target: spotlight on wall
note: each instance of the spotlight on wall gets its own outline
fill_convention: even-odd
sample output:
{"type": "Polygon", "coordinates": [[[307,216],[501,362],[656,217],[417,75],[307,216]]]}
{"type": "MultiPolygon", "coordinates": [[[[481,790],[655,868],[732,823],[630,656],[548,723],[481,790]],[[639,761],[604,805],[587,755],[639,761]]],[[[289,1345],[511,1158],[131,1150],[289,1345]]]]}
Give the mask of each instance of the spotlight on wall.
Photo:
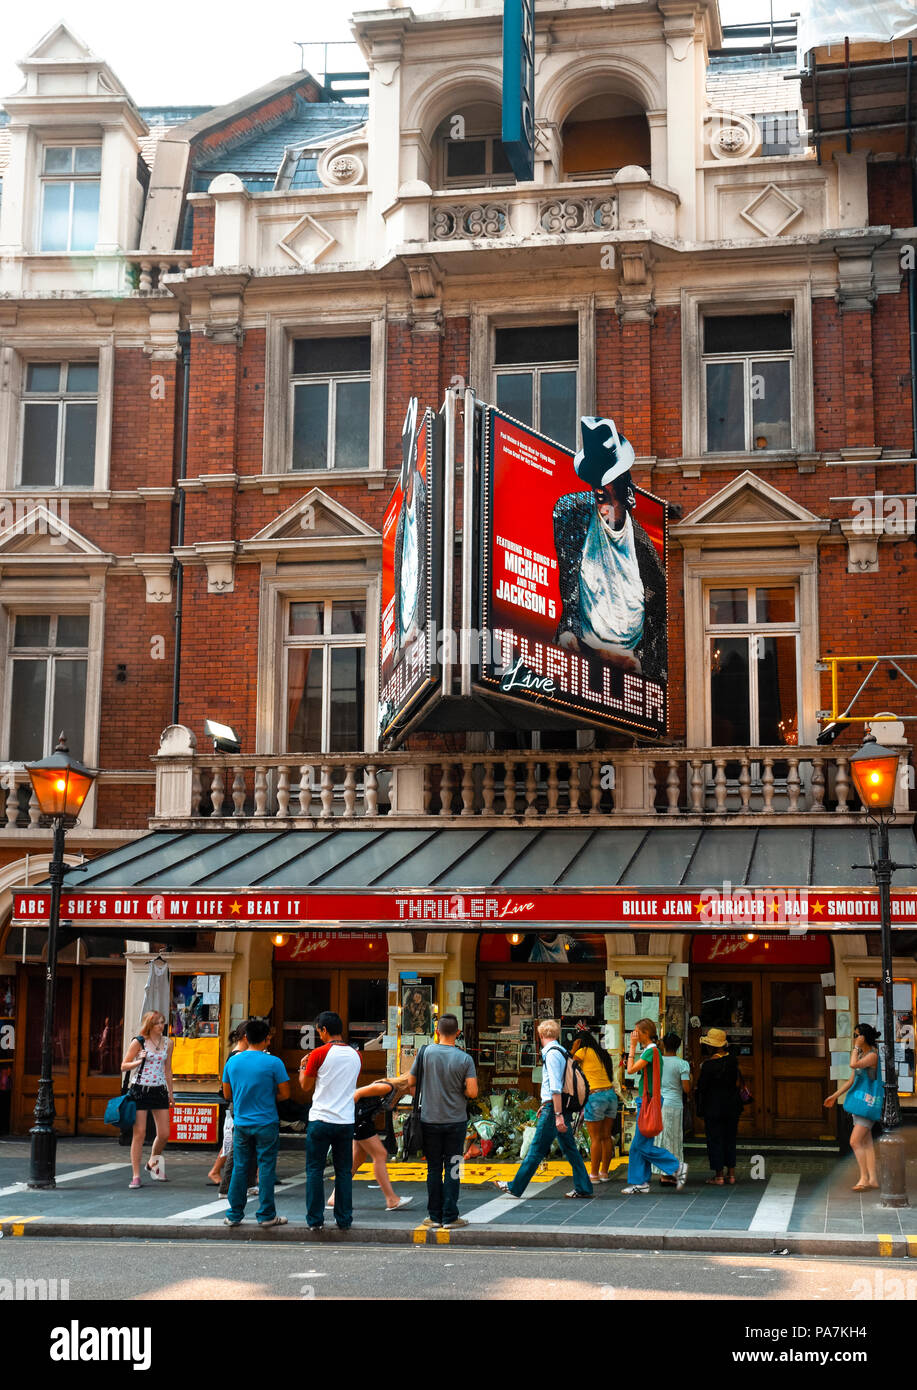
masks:
{"type": "Polygon", "coordinates": [[[835,721],[828,724],[820,731],[816,737],[816,744],[823,746],[832,744],[839,736],[844,727],[839,721],[835,721]]]}
{"type": "Polygon", "coordinates": [[[241,744],[234,730],[230,727],[208,719],[205,723],[205,731],[207,736],[212,739],[215,751],[237,754],[241,753],[241,744]]]}
{"type": "Polygon", "coordinates": [[[523,934],[516,932],[506,934],[506,939],[511,946],[517,946],[521,944],[523,939],[523,934]]]}
{"type": "Polygon", "coordinates": [[[276,947],[282,947],[286,945],[289,938],[287,934],[280,932],[271,935],[271,942],[276,947]]]}

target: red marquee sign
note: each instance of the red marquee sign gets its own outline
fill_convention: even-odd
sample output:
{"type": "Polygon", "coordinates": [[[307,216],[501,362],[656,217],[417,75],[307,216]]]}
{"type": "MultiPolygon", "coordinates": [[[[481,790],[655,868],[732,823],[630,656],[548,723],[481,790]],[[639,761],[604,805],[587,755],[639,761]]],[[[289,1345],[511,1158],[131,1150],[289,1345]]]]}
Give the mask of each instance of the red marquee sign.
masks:
{"type": "MultiPolygon", "coordinates": [[[[119,928],[137,924],[271,928],[296,923],[313,929],[321,925],[402,925],[421,927],[432,922],[448,923],[453,929],[506,930],[508,924],[580,925],[592,928],[642,926],[676,930],[718,930],[734,926],[803,929],[879,926],[879,900],[876,891],[775,888],[756,890],[733,889],[727,896],[716,890],[666,891],[629,889],[509,893],[499,889],[449,893],[387,890],[379,893],[218,890],[162,894],[146,891],[63,893],[60,917],[81,923],[119,928]]],[[[48,924],[50,909],[50,890],[18,889],[14,891],[14,921],[19,925],[48,924]]],[[[917,890],[892,891],[892,926],[917,927],[917,890]]]]}

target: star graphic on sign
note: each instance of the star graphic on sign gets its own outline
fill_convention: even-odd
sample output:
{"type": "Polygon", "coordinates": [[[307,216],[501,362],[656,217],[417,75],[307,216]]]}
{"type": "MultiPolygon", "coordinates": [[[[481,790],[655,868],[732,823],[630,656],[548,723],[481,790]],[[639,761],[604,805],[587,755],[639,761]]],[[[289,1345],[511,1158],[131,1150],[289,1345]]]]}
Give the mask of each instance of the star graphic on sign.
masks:
{"type": "Polygon", "coordinates": [[[230,908],[232,914],[239,914],[241,911],[241,905],[238,901],[234,901],[231,905],[231,910],[230,908]]]}
{"type": "Polygon", "coordinates": [[[706,904],[700,899],[695,905],[695,911],[699,914],[703,912],[705,908],[706,904]]]}
{"type": "Polygon", "coordinates": [[[824,906],[820,901],[816,901],[813,905],[812,911],[814,915],[819,915],[823,914],[823,910],[824,906]]]}
{"type": "Polygon", "coordinates": [[[773,900],[771,906],[771,910],[774,914],[779,915],[780,910],[779,903],[775,900],[773,900]]]}

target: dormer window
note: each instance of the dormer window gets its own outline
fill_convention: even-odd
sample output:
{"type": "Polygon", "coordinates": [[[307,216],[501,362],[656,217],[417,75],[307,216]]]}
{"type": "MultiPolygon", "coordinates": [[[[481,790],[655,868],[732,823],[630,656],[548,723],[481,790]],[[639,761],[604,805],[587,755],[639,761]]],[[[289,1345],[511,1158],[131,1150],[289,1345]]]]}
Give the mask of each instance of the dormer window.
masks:
{"type": "Polygon", "coordinates": [[[79,145],[48,145],[44,147],[41,178],[41,213],[40,250],[44,252],[93,251],[97,240],[98,227],[101,165],[101,145],[79,145]]]}

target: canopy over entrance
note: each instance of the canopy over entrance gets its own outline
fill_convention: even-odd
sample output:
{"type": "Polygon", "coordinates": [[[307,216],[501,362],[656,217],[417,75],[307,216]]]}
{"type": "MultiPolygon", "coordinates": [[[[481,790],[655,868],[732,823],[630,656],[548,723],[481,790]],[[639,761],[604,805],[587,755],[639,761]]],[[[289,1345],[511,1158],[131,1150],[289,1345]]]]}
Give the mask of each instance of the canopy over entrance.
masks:
{"type": "MultiPolygon", "coordinates": [[[[456,928],[506,930],[507,923],[715,930],[740,924],[835,929],[879,924],[879,905],[869,867],[870,845],[866,827],[681,827],[669,825],[649,828],[510,828],[243,830],[237,832],[157,831],[66,872],[60,914],[73,922],[121,928],[130,925],[256,927],[326,924],[409,926],[439,921],[456,928]]],[[[899,871],[892,906],[894,926],[917,927],[917,869],[899,871]]],[[[42,885],[15,891],[14,921],[22,925],[48,922],[51,892],[42,885]]],[[[915,861],[913,832],[902,826],[891,830],[891,856],[908,865],[915,861]]]]}

